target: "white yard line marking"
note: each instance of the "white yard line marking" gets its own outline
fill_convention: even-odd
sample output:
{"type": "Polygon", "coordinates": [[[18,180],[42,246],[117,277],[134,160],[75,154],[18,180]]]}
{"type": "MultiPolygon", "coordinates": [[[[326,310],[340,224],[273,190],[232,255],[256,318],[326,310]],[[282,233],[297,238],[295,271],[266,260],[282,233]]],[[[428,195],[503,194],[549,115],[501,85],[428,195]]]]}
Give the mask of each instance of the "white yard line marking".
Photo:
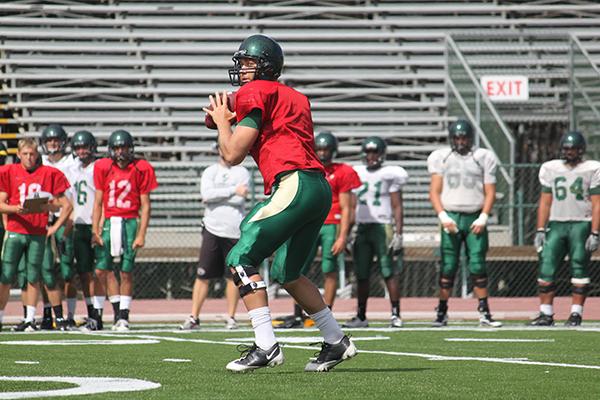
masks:
{"type": "Polygon", "coordinates": [[[166,358],[161,361],[167,362],[180,363],[185,363],[193,361],[190,359],[184,359],[170,358],[166,358]]]}
{"type": "Polygon", "coordinates": [[[35,382],[62,382],[77,385],[77,387],[64,389],[16,392],[0,392],[0,399],[16,399],[29,398],[52,397],[81,395],[112,392],[124,392],[139,391],[160,388],[160,384],[153,382],[135,379],[123,378],[89,377],[67,377],[57,376],[53,377],[41,376],[0,376],[0,381],[15,381],[20,382],[24,381],[35,382]]]}
{"type": "Polygon", "coordinates": [[[38,361],[25,361],[17,360],[16,362],[15,360],[15,364],[30,365],[36,365],[41,363],[38,361]]]}
{"type": "Polygon", "coordinates": [[[486,339],[482,338],[446,338],[443,340],[450,342],[496,342],[519,343],[525,343],[548,342],[555,342],[555,339],[513,339],[491,338],[486,339]]]}
{"type": "MultiPolygon", "coordinates": [[[[279,343],[318,343],[323,341],[323,338],[319,336],[308,337],[308,336],[301,337],[287,336],[277,335],[277,339],[279,343]]],[[[359,337],[353,338],[353,341],[373,341],[390,340],[390,337],[382,336],[376,336],[372,337],[359,337]]],[[[228,338],[224,341],[231,342],[253,342],[255,337],[246,337],[244,338],[228,338]]]]}
{"type": "MultiPolygon", "coordinates": [[[[400,328],[381,327],[359,328],[342,328],[346,332],[362,332],[395,333],[422,331],[429,332],[440,332],[457,331],[478,332],[482,333],[491,332],[513,331],[517,332],[552,331],[561,331],[596,332],[600,333],[600,326],[596,324],[577,327],[553,326],[555,327],[531,327],[523,325],[506,325],[500,328],[482,327],[471,325],[456,325],[439,328],[411,326],[410,325],[400,328]]],[[[252,328],[243,328],[232,330],[221,328],[208,328],[202,327],[198,330],[188,331],[179,330],[170,325],[165,325],[165,328],[155,329],[132,329],[129,333],[137,334],[140,333],[166,333],[189,334],[207,332],[223,333],[242,332],[253,332],[252,328]]],[[[294,332],[319,332],[316,328],[300,328],[296,329],[275,329],[277,335],[294,332]]],[[[65,332],[64,333],[78,334],[82,332],[65,332]]],[[[90,333],[100,333],[105,331],[95,331],[90,333]]],[[[48,332],[55,334],[57,332],[48,332]]]]}
{"type": "Polygon", "coordinates": [[[126,345],[149,344],[157,344],[161,341],[152,339],[124,339],[122,340],[38,340],[16,341],[0,341],[0,344],[5,345],[43,346],[67,346],[90,345],[126,345]]]}
{"type": "MultiPolygon", "coordinates": [[[[531,361],[527,359],[515,358],[476,357],[462,357],[438,355],[434,354],[382,351],[371,351],[359,349],[359,353],[367,354],[399,356],[414,357],[424,358],[431,361],[473,361],[497,363],[549,366],[570,368],[591,369],[600,370],[600,365],[590,365],[563,363],[545,362],[531,361]]],[[[198,339],[191,339],[144,335],[132,335],[132,336],[145,339],[152,339],[179,342],[188,342],[208,344],[232,345],[243,344],[238,342],[233,342],[198,339]]],[[[314,350],[315,346],[307,346],[291,345],[289,344],[284,347],[286,348],[310,350],[314,350]]]]}

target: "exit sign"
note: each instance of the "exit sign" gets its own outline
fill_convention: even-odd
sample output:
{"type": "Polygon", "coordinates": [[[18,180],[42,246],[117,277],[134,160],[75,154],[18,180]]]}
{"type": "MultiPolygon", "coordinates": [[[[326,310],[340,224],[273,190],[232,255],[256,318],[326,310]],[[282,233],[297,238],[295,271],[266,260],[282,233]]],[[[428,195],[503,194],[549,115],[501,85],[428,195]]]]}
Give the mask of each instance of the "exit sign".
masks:
{"type": "Polygon", "coordinates": [[[488,76],[481,76],[480,81],[483,89],[491,100],[495,102],[510,101],[525,101],[529,99],[529,95],[528,78],[525,76],[509,75],[511,76],[490,75],[488,76]]]}

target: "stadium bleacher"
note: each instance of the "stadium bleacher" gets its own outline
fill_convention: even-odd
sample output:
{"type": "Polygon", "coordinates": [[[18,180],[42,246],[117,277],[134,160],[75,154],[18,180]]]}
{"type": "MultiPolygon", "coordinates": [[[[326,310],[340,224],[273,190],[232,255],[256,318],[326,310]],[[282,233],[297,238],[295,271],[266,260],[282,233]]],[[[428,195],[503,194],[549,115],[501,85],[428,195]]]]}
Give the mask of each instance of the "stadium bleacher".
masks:
{"type": "MultiPolygon", "coordinates": [[[[567,123],[569,119],[571,33],[597,64],[600,58],[597,30],[600,24],[600,5],[579,2],[515,4],[507,1],[476,1],[453,3],[438,1],[311,1],[291,4],[250,1],[239,2],[117,1],[106,3],[87,1],[39,5],[7,0],[0,5],[0,74],[3,106],[2,139],[37,135],[47,123],[62,123],[70,133],[86,127],[104,141],[113,129],[126,128],[136,136],[137,150],[156,163],[161,188],[155,196],[151,232],[192,232],[197,229],[203,212],[197,186],[202,168],[215,159],[211,148],[216,134],[203,126],[202,108],[215,90],[231,90],[226,73],[238,43],[251,33],[261,32],[279,39],[286,52],[286,66],[282,79],[311,98],[316,130],[330,129],[340,138],[340,160],[358,163],[361,138],[375,134],[386,137],[390,162],[405,166],[413,177],[406,191],[407,226],[417,230],[437,224],[426,200],[428,183],[424,161],[427,155],[445,142],[447,124],[456,117],[450,106],[448,51],[447,38],[451,36],[474,74],[518,74],[530,77],[530,102],[495,105],[504,122],[516,124],[543,121],[567,123]]],[[[599,104],[598,85],[589,85],[587,101],[599,104]]],[[[582,112],[582,120],[596,121],[593,107],[582,112]]],[[[466,98],[465,105],[474,110],[473,99],[466,98]]],[[[255,174],[256,187],[261,187],[260,175],[255,174]]],[[[255,191],[256,200],[261,198],[260,190],[255,191]]],[[[584,72],[594,75],[592,66],[584,72]]]]}

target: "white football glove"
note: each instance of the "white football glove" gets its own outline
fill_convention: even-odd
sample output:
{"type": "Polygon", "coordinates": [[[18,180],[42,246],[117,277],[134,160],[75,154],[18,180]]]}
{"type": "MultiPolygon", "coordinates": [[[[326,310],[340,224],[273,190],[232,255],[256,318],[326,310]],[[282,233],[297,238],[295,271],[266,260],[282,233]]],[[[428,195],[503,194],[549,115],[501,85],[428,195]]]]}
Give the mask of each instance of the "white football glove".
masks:
{"type": "Polygon", "coordinates": [[[544,243],[545,243],[545,229],[538,229],[536,232],[534,239],[534,246],[537,252],[540,253],[542,252],[544,243]]]}
{"type": "Polygon", "coordinates": [[[394,233],[389,245],[388,248],[391,252],[393,256],[399,255],[402,251],[403,243],[403,238],[402,234],[396,233],[394,233]]]}
{"type": "Polygon", "coordinates": [[[457,233],[458,229],[454,220],[448,216],[448,215],[445,211],[441,211],[438,215],[438,217],[443,226],[445,224],[451,223],[453,226],[453,228],[449,228],[445,227],[443,228],[446,233],[457,233]]]}
{"type": "Polygon", "coordinates": [[[591,233],[587,239],[585,243],[585,249],[589,252],[594,252],[599,248],[600,242],[600,238],[598,233],[591,233]]]}
{"type": "Polygon", "coordinates": [[[471,224],[471,228],[474,226],[479,226],[484,227],[488,224],[487,223],[489,217],[488,214],[484,213],[481,213],[475,221],[471,224]]]}

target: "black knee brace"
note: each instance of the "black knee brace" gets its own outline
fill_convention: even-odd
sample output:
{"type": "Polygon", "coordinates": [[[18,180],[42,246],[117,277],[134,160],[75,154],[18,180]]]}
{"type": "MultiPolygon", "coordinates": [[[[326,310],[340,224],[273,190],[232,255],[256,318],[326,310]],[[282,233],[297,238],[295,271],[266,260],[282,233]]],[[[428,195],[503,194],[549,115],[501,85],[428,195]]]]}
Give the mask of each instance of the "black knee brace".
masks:
{"type": "Polygon", "coordinates": [[[472,274],[471,277],[472,283],[474,287],[481,288],[487,288],[488,282],[488,278],[486,274],[472,274]]]}
{"type": "Polygon", "coordinates": [[[452,276],[440,275],[439,284],[440,288],[445,289],[452,289],[454,284],[454,276],[452,276]]]}
{"type": "Polygon", "coordinates": [[[572,294],[577,294],[585,296],[587,295],[589,289],[589,285],[579,286],[572,285],[572,294]]]}
{"type": "Polygon", "coordinates": [[[248,294],[257,290],[266,288],[266,283],[262,280],[256,282],[249,279],[250,276],[257,275],[259,274],[257,268],[253,266],[239,265],[231,268],[235,269],[236,273],[232,274],[233,281],[238,287],[240,293],[240,297],[243,297],[248,294]]]}
{"type": "Polygon", "coordinates": [[[542,294],[554,292],[556,290],[556,286],[553,282],[549,284],[551,285],[542,285],[538,283],[538,289],[539,293],[544,293],[542,294]]]}

